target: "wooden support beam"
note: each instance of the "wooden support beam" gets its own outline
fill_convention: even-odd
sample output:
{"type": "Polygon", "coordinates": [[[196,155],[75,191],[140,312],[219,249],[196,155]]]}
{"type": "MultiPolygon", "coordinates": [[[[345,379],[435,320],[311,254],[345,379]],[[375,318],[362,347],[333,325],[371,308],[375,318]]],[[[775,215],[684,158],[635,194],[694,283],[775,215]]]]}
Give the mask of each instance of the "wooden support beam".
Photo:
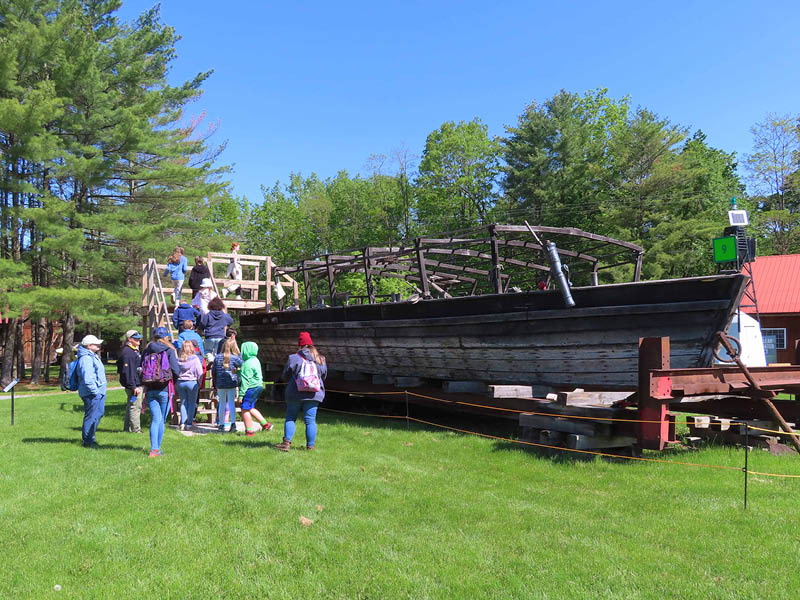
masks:
{"type": "Polygon", "coordinates": [[[636,263],[634,273],[634,281],[639,281],[641,275],[643,256],[643,252],[639,252],[636,259],[636,263]]]}
{"type": "Polygon", "coordinates": [[[266,267],[265,272],[266,293],[265,308],[266,312],[271,312],[272,308],[272,294],[273,272],[273,265],[271,257],[266,257],[265,262],[266,267]]]}
{"type": "Polygon", "coordinates": [[[371,272],[371,268],[370,259],[371,249],[368,247],[364,249],[363,256],[364,270],[366,287],[369,304],[375,304],[375,296],[371,272]]]}
{"type": "Polygon", "coordinates": [[[669,438],[670,430],[668,415],[669,404],[663,400],[651,397],[651,370],[658,369],[669,369],[670,361],[670,342],[669,337],[639,338],[638,377],[638,418],[644,422],[639,423],[638,434],[639,443],[642,448],[658,450],[663,450],[668,441],[674,441],[669,438]]]}
{"type": "Polygon", "coordinates": [[[422,285],[423,295],[426,299],[431,297],[428,277],[425,265],[424,252],[419,238],[415,238],[415,249],[417,262],[417,266],[422,285]]]}
{"type": "Polygon", "coordinates": [[[311,290],[309,274],[307,270],[303,269],[302,273],[304,285],[306,301],[306,308],[311,309],[313,304],[312,299],[312,292],[311,290]]]}
{"type": "Polygon", "coordinates": [[[326,254],[326,266],[328,281],[330,300],[331,298],[331,306],[335,306],[335,295],[336,291],[334,274],[333,271],[333,267],[329,258],[326,254]]]}

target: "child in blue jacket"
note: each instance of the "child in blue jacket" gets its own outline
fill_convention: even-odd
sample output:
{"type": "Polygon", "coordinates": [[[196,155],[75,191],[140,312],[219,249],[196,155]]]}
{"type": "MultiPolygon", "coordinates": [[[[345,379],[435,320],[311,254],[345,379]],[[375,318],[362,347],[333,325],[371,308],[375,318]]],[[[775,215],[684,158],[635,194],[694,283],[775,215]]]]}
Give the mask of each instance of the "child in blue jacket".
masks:
{"type": "Polygon", "coordinates": [[[177,246],[169,257],[167,263],[166,268],[164,272],[164,276],[170,276],[174,286],[172,298],[173,304],[177,305],[181,299],[181,293],[188,265],[186,257],[183,254],[183,247],[177,246]]]}

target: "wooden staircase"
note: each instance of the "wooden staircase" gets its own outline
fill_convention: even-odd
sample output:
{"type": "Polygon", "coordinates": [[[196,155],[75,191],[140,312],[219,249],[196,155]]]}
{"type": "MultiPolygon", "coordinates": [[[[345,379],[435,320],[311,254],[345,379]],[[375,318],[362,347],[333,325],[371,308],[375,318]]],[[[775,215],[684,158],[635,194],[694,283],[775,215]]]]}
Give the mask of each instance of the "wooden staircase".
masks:
{"type": "MultiPolygon", "coordinates": [[[[272,295],[277,286],[292,293],[275,294],[282,298],[275,307],[280,310],[291,302],[299,309],[299,287],[297,281],[276,267],[269,256],[246,255],[238,254],[238,258],[243,268],[243,280],[233,280],[214,276],[214,265],[222,265],[226,268],[234,254],[209,252],[207,258],[213,290],[223,301],[228,312],[272,311],[273,305],[272,295]],[[250,296],[238,300],[234,297],[222,298],[221,287],[240,285],[236,293],[250,296]],[[258,297],[263,287],[265,291],[263,300],[258,297]]],[[[172,292],[171,286],[166,291],[160,277],[167,266],[150,257],[142,267],[142,334],[147,344],[155,327],[166,327],[174,341],[177,335],[172,322],[172,316],[166,299],[172,292]]],[[[211,425],[217,425],[217,414],[218,404],[209,369],[206,374],[205,387],[199,391],[197,415],[209,415],[211,425]]],[[[180,417],[180,400],[176,392],[173,403],[172,425],[178,425],[180,417]]],[[[186,285],[182,291],[182,299],[191,298],[191,291],[186,285]]],[[[235,412],[240,413],[241,409],[237,407],[235,412]]]]}

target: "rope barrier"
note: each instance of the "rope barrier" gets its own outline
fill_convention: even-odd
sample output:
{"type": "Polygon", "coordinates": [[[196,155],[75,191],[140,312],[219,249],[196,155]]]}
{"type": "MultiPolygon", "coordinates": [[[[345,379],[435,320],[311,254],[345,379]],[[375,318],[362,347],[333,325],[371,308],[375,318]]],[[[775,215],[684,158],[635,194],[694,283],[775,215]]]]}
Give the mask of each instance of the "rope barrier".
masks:
{"type": "Polygon", "coordinates": [[[756,430],[766,432],[774,433],[784,435],[792,435],[796,436],[800,435],[800,432],[794,432],[790,433],[785,431],[769,429],[758,427],[751,425],[747,425],[748,429],[756,430]]]}
{"type": "MultiPolygon", "coordinates": [[[[435,397],[406,390],[400,391],[389,391],[373,392],[327,389],[326,392],[345,394],[352,396],[365,396],[374,395],[378,396],[389,395],[400,395],[407,394],[418,398],[450,404],[460,405],[502,412],[509,412],[517,414],[526,414],[567,419],[580,419],[598,421],[661,424],[662,420],[652,420],[593,416],[573,415],[506,408],[435,397]]],[[[743,421],[730,420],[729,425],[747,425],[749,429],[785,435],[800,435],[800,432],[788,433],[784,431],[767,429],[749,425],[743,421]]],[[[689,425],[689,421],[675,421],[674,425],[689,425]]],[[[274,382],[273,385],[286,385],[285,382],[274,382]]]]}
{"type": "MultiPolygon", "coordinates": [[[[741,467],[708,464],[640,457],[626,456],[597,451],[576,449],[502,437],[453,427],[413,417],[406,417],[402,415],[382,415],[339,410],[320,407],[323,411],[366,417],[376,418],[405,419],[426,425],[442,429],[510,443],[562,451],[627,460],[686,466],[723,470],[744,471],[741,467]]],[[[800,475],[788,474],[778,474],[747,470],[749,474],[783,478],[800,478],[800,475]]]]}
{"type": "MultiPolygon", "coordinates": [[[[523,440],[519,440],[457,428],[405,415],[384,415],[346,411],[320,407],[323,411],[364,417],[394,419],[402,419],[441,429],[509,443],[574,453],[635,461],[677,465],[722,470],[740,471],[749,474],[788,479],[800,479],[800,474],[785,474],[754,471],[747,468],[699,463],[620,455],[597,451],[568,448],[523,440]]],[[[662,423],[662,420],[649,420],[560,414],[504,408],[441,398],[417,393],[406,390],[400,391],[368,392],[334,390],[329,388],[327,392],[346,394],[353,396],[366,396],[405,395],[445,403],[506,412],[561,418],[584,419],[598,421],[642,423],[662,423]]],[[[800,435],[800,431],[792,433],[749,425],[745,422],[731,420],[730,425],[744,425],[749,429],[785,435],[800,435]]],[[[688,425],[687,421],[675,422],[675,425],[688,425]]]]}

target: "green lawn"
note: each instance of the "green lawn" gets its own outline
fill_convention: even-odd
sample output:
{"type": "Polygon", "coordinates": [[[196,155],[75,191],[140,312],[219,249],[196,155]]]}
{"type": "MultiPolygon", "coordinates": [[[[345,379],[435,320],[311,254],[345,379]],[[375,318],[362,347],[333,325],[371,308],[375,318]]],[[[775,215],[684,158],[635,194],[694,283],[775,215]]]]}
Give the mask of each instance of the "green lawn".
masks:
{"type": "MultiPolygon", "coordinates": [[[[166,432],[161,459],[147,459],[147,435],[121,434],[123,392],[112,392],[97,438],[103,450],[85,450],[79,445],[82,404],[75,393],[18,400],[15,427],[9,427],[9,401],[0,401],[0,598],[303,598],[789,598],[800,590],[800,537],[795,516],[800,480],[750,476],[750,509],[742,510],[742,473],[676,465],[543,457],[497,441],[406,425],[402,422],[321,413],[317,451],[280,453],[269,448],[280,439],[280,406],[265,409],[277,430],[252,438],[231,434],[187,438],[172,429],[166,432]],[[300,525],[300,516],[314,520],[311,526],[300,525]]],[[[742,450],[719,448],[660,455],[671,460],[742,466],[742,450]]],[[[800,459],[751,452],[751,469],[800,474],[800,459]]]]}

